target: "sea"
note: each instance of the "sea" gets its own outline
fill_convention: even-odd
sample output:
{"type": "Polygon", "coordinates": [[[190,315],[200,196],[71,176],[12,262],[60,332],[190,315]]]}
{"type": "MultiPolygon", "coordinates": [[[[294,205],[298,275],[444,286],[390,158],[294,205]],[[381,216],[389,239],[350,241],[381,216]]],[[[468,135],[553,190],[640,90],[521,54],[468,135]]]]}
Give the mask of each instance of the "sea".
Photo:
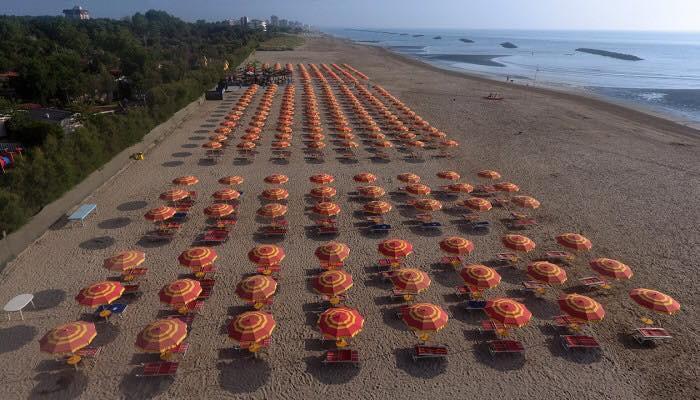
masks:
{"type": "Polygon", "coordinates": [[[700,126],[700,32],[576,31],[482,30],[373,29],[330,28],[323,31],[327,34],[365,44],[383,47],[395,52],[447,69],[464,71],[500,80],[508,80],[518,84],[541,86],[585,92],[618,103],[622,103],[654,113],[664,115],[678,122],[695,127],[700,126]],[[600,50],[634,56],[642,59],[635,61],[576,51],[581,48],[600,50]]]}

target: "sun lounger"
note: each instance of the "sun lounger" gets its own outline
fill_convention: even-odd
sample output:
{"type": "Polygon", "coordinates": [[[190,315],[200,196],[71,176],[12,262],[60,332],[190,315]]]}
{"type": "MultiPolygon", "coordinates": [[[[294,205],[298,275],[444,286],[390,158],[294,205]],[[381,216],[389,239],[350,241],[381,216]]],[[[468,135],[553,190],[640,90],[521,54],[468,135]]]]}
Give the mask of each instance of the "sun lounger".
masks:
{"type": "Polygon", "coordinates": [[[322,362],[325,364],[346,364],[359,365],[359,354],[356,350],[346,349],[340,349],[338,350],[329,350],[324,353],[322,362]]]}
{"type": "Polygon", "coordinates": [[[81,205],[78,209],[68,216],[69,223],[80,222],[81,226],[84,225],[84,221],[90,214],[96,210],[96,204],[84,204],[86,205],[81,205]]]}
{"type": "Polygon", "coordinates": [[[203,307],[204,303],[205,302],[198,300],[197,300],[189,302],[186,306],[186,307],[189,313],[199,313],[203,307]]]}
{"type": "Polygon", "coordinates": [[[608,285],[608,282],[601,278],[597,276],[587,276],[589,277],[584,277],[579,279],[579,282],[584,285],[590,288],[594,288],[603,287],[608,285]]]}
{"type": "Polygon", "coordinates": [[[570,262],[574,260],[576,256],[571,253],[563,251],[550,251],[545,253],[544,258],[546,260],[554,263],[559,262],[570,262]]]}
{"type": "Polygon", "coordinates": [[[237,224],[237,219],[216,219],[212,225],[215,228],[221,230],[229,230],[237,224]]]}
{"type": "Polygon", "coordinates": [[[450,266],[457,267],[462,265],[462,260],[460,257],[456,256],[446,256],[441,258],[440,262],[443,264],[449,265],[450,266]]]}
{"type": "Polygon", "coordinates": [[[140,293],[140,285],[138,284],[130,284],[126,285],[123,285],[124,289],[122,296],[138,294],[140,293]]]}
{"type": "MultiPolygon", "coordinates": [[[[233,348],[237,350],[247,350],[254,343],[252,342],[241,342],[241,343],[234,345],[233,348]]],[[[271,343],[271,338],[267,338],[257,343],[262,349],[265,349],[270,347],[271,343]]]]}
{"type": "Polygon", "coordinates": [[[213,291],[213,288],[211,287],[202,287],[202,290],[197,300],[208,300],[211,295],[213,291]]]}
{"type": "Polygon", "coordinates": [[[439,345],[428,346],[424,345],[416,345],[414,348],[414,352],[413,357],[414,361],[420,359],[426,359],[445,358],[448,354],[448,350],[447,346],[439,345]]]}
{"type": "Polygon", "coordinates": [[[498,264],[502,266],[507,266],[514,267],[520,259],[519,258],[516,254],[512,253],[498,253],[495,258],[494,261],[498,264]]]}
{"type": "Polygon", "coordinates": [[[568,350],[582,349],[585,350],[596,350],[600,349],[600,344],[594,337],[585,335],[562,335],[561,338],[563,346],[568,350]]]}
{"type": "Polygon", "coordinates": [[[520,341],[514,340],[493,340],[488,342],[488,347],[491,354],[493,357],[497,354],[522,354],[525,350],[523,345],[520,341]]]}
{"type": "Polygon", "coordinates": [[[171,240],[175,237],[177,232],[172,230],[156,230],[147,233],[144,238],[149,241],[162,241],[171,240]]]}
{"type": "Polygon", "coordinates": [[[510,229],[519,230],[523,230],[538,226],[537,220],[530,218],[526,219],[515,219],[509,222],[509,225],[508,223],[510,229]]]}
{"type": "Polygon", "coordinates": [[[645,327],[643,328],[637,328],[633,336],[640,344],[644,344],[653,343],[673,338],[666,329],[657,327],[645,327]]]}
{"type": "Polygon", "coordinates": [[[200,280],[199,279],[200,285],[203,288],[213,288],[216,282],[214,279],[209,278],[205,278],[200,280]]]}
{"type": "Polygon", "coordinates": [[[376,224],[372,225],[367,228],[369,232],[374,233],[387,233],[391,231],[392,230],[392,226],[388,224],[376,224]]]}
{"type": "Polygon", "coordinates": [[[83,358],[97,358],[101,352],[102,347],[85,347],[75,352],[75,354],[83,358]]]}
{"type": "Polygon", "coordinates": [[[175,375],[177,371],[179,366],[179,362],[155,362],[151,363],[147,363],[143,365],[143,371],[135,376],[142,377],[165,376],[171,376],[175,375]]]}
{"type": "Polygon", "coordinates": [[[286,227],[276,226],[265,226],[261,228],[261,234],[265,237],[282,237],[286,235],[287,233],[287,229],[286,227]]]}
{"type": "Polygon", "coordinates": [[[316,226],[317,234],[322,235],[338,234],[339,230],[337,226],[322,225],[322,226],[316,226]]]}
{"type": "Polygon", "coordinates": [[[486,221],[477,221],[473,222],[468,222],[465,224],[467,229],[468,229],[475,232],[483,232],[488,233],[490,230],[491,225],[490,222],[486,221]]]}
{"type": "Polygon", "coordinates": [[[465,309],[468,311],[482,311],[485,309],[487,301],[485,300],[469,300],[465,305],[465,309]]]}
{"type": "Polygon", "coordinates": [[[419,229],[424,230],[438,230],[442,228],[444,226],[439,222],[435,221],[433,222],[425,222],[419,225],[419,229]]]}
{"type": "Polygon", "coordinates": [[[423,223],[432,221],[433,217],[431,214],[426,213],[416,214],[416,220],[423,223]]]}
{"type": "Polygon", "coordinates": [[[225,230],[217,229],[211,229],[213,230],[206,231],[197,242],[204,244],[209,244],[214,245],[224,243],[228,240],[229,236],[229,232],[225,230]]]}
{"type": "Polygon", "coordinates": [[[191,203],[183,203],[181,204],[177,204],[173,207],[175,208],[177,212],[182,212],[186,213],[187,212],[191,209],[192,205],[191,203]]]}
{"type": "Polygon", "coordinates": [[[182,343],[177,346],[169,351],[170,353],[185,356],[189,348],[189,344],[187,343],[182,343]]]}
{"type": "Polygon", "coordinates": [[[381,259],[377,261],[377,265],[380,267],[391,268],[395,268],[399,267],[403,265],[403,260],[401,259],[381,259]]]}
{"type": "Polygon", "coordinates": [[[501,198],[497,198],[491,200],[492,205],[498,207],[506,207],[509,205],[510,201],[509,199],[501,198]]]}
{"type": "Polygon", "coordinates": [[[535,281],[523,281],[521,283],[525,290],[536,293],[541,292],[548,288],[548,285],[535,281]]]}
{"type": "Polygon", "coordinates": [[[491,320],[481,320],[480,325],[479,332],[483,334],[484,333],[493,333],[498,335],[498,331],[506,331],[506,326],[502,323],[491,320]]]}
{"type": "Polygon", "coordinates": [[[269,271],[273,273],[279,272],[281,269],[281,265],[272,265],[270,266],[258,266],[256,269],[257,273],[263,273],[267,271],[269,271]]]}

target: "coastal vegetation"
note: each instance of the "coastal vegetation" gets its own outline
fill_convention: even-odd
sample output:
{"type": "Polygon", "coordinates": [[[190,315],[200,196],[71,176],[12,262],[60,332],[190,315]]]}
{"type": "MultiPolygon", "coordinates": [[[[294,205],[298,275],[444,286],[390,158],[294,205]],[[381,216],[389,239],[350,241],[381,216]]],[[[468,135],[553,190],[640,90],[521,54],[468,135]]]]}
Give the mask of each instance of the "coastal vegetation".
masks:
{"type": "Polygon", "coordinates": [[[603,50],[587,48],[577,48],[576,51],[590,54],[603,56],[622,60],[635,61],[639,61],[643,59],[633,55],[603,50]]]}
{"type": "Polygon", "coordinates": [[[286,34],[274,37],[259,44],[256,50],[263,51],[284,51],[293,50],[298,47],[304,44],[304,38],[298,35],[292,35],[286,34]]]}
{"type": "Polygon", "coordinates": [[[518,46],[510,42],[504,42],[500,44],[500,45],[505,48],[514,49],[518,47],[518,46]]]}

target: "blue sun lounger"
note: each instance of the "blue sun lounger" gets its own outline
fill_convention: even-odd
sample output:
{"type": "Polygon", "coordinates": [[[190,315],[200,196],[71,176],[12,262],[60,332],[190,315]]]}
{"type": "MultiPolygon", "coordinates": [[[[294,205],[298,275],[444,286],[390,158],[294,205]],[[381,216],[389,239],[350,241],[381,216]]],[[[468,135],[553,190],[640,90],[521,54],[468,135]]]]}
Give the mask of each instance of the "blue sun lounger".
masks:
{"type": "Polygon", "coordinates": [[[68,216],[68,221],[72,223],[73,222],[80,222],[82,226],[84,221],[96,208],[96,204],[86,204],[81,206],[74,212],[68,216]]]}

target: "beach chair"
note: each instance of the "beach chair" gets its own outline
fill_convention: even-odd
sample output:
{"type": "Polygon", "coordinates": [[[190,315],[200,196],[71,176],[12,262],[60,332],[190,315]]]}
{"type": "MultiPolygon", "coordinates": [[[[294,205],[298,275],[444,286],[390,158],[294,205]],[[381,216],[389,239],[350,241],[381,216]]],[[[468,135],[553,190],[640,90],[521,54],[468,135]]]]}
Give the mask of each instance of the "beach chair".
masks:
{"type": "Polygon", "coordinates": [[[417,221],[423,223],[431,222],[433,218],[433,217],[431,214],[427,213],[420,213],[415,216],[417,221]]]}
{"type": "Polygon", "coordinates": [[[445,256],[440,259],[440,263],[443,264],[451,266],[456,268],[462,265],[462,260],[460,257],[456,256],[445,256]]]}
{"type": "Polygon", "coordinates": [[[397,268],[402,267],[404,263],[403,259],[381,259],[377,261],[377,265],[380,267],[385,268],[397,268]]]}
{"type": "Polygon", "coordinates": [[[513,219],[508,223],[508,227],[513,230],[524,230],[532,228],[538,226],[538,224],[536,220],[532,218],[528,218],[526,219],[513,219]]]}
{"type": "Polygon", "coordinates": [[[270,238],[277,237],[284,237],[287,233],[287,228],[282,226],[265,226],[261,228],[260,232],[262,236],[270,238]]]}
{"type": "Polygon", "coordinates": [[[230,219],[216,219],[212,225],[213,228],[220,230],[225,230],[230,231],[232,227],[234,227],[237,223],[237,219],[232,219],[228,218],[230,219]]]}
{"type": "Polygon", "coordinates": [[[489,353],[493,356],[497,354],[522,354],[525,350],[522,342],[515,340],[493,340],[488,342],[489,353]]]}
{"type": "Polygon", "coordinates": [[[176,235],[175,231],[166,230],[162,230],[158,230],[150,231],[144,237],[144,239],[152,242],[161,241],[168,241],[173,239],[176,235]]]}
{"type": "Polygon", "coordinates": [[[543,260],[555,263],[559,262],[568,263],[575,259],[575,255],[571,253],[563,251],[549,251],[544,254],[543,260]]]}
{"type": "Polygon", "coordinates": [[[448,353],[448,348],[444,345],[435,345],[431,346],[423,345],[417,345],[414,347],[413,360],[415,361],[421,359],[434,359],[439,358],[441,359],[447,357],[448,353]]]}
{"type": "Polygon", "coordinates": [[[637,328],[632,336],[641,344],[645,344],[656,343],[665,340],[671,339],[672,337],[666,329],[658,327],[645,327],[643,328],[637,328]]]}
{"type": "Polygon", "coordinates": [[[207,287],[202,287],[202,290],[197,300],[199,300],[203,301],[209,299],[213,291],[213,287],[209,286],[207,287]]]}
{"type": "Polygon", "coordinates": [[[96,210],[97,204],[86,204],[79,207],[79,208],[67,217],[69,223],[74,223],[79,222],[84,227],[84,220],[92,213],[96,210]]]}
{"type": "Polygon", "coordinates": [[[136,374],[136,376],[141,377],[168,376],[174,376],[177,372],[179,366],[179,362],[167,362],[155,362],[143,364],[143,368],[142,372],[136,374]]]}
{"type": "Polygon", "coordinates": [[[432,222],[426,222],[422,223],[419,225],[419,229],[424,230],[440,230],[443,226],[440,222],[434,221],[432,222]]]}
{"type": "Polygon", "coordinates": [[[173,354],[179,355],[184,357],[186,354],[189,348],[189,344],[187,343],[182,343],[177,346],[169,351],[172,355],[173,354]]]}
{"type": "Polygon", "coordinates": [[[335,350],[329,350],[324,353],[322,361],[323,364],[349,364],[357,366],[360,362],[359,358],[359,354],[356,350],[346,349],[339,349],[335,350]]]}
{"type": "Polygon", "coordinates": [[[370,226],[366,229],[371,233],[375,233],[373,234],[380,233],[388,233],[392,230],[392,226],[388,224],[374,224],[370,226]]]}
{"type": "Polygon", "coordinates": [[[485,309],[487,302],[486,300],[469,300],[465,305],[465,310],[470,311],[482,311],[485,309]]]}
{"type": "Polygon", "coordinates": [[[183,203],[179,204],[175,204],[174,207],[175,208],[177,212],[182,212],[187,213],[191,209],[192,205],[191,203],[183,203]]]}
{"type": "Polygon", "coordinates": [[[597,276],[589,276],[587,277],[579,278],[579,282],[585,286],[589,288],[599,288],[608,286],[609,284],[607,281],[597,276]]]}
{"type": "Polygon", "coordinates": [[[148,272],[148,268],[133,268],[123,272],[122,277],[122,281],[125,282],[130,282],[141,277],[147,273],[148,272]]]}
{"type": "Polygon", "coordinates": [[[508,206],[510,204],[510,200],[505,198],[496,198],[491,200],[492,205],[498,207],[504,208],[508,206]]]}
{"type": "Polygon", "coordinates": [[[535,281],[523,281],[521,283],[523,287],[526,291],[531,292],[536,294],[540,294],[544,292],[548,287],[548,285],[535,281]]]}
{"type": "MultiPolygon", "coordinates": [[[[250,347],[254,342],[242,342],[232,346],[236,350],[248,350],[250,347]]],[[[266,349],[270,347],[271,343],[271,338],[267,338],[257,343],[260,347],[262,349],[266,349]]]]}
{"type": "Polygon", "coordinates": [[[219,244],[224,243],[228,240],[229,236],[229,232],[227,230],[217,229],[210,229],[202,234],[202,235],[198,241],[198,243],[204,244],[215,245],[219,244]]]}
{"type": "Polygon", "coordinates": [[[486,233],[490,232],[491,225],[490,222],[486,221],[473,221],[471,222],[466,222],[465,227],[469,230],[473,232],[480,233],[486,233]]]}
{"type": "Polygon", "coordinates": [[[492,333],[499,337],[499,332],[503,332],[507,329],[505,325],[499,322],[491,320],[481,320],[480,325],[479,332],[483,334],[486,333],[492,333]]]}
{"type": "Polygon", "coordinates": [[[565,349],[570,350],[600,350],[600,344],[594,337],[586,335],[561,335],[560,337],[563,345],[565,349]]]}
{"type": "Polygon", "coordinates": [[[498,253],[493,261],[500,266],[504,266],[515,267],[520,260],[520,258],[514,253],[498,253]]]}
{"type": "Polygon", "coordinates": [[[256,272],[259,274],[275,274],[280,272],[282,267],[280,266],[282,265],[273,265],[269,266],[260,266],[256,267],[256,272]]]}
{"type": "Polygon", "coordinates": [[[339,233],[339,230],[337,226],[333,225],[321,225],[316,227],[316,231],[318,235],[334,235],[339,233]]]}

